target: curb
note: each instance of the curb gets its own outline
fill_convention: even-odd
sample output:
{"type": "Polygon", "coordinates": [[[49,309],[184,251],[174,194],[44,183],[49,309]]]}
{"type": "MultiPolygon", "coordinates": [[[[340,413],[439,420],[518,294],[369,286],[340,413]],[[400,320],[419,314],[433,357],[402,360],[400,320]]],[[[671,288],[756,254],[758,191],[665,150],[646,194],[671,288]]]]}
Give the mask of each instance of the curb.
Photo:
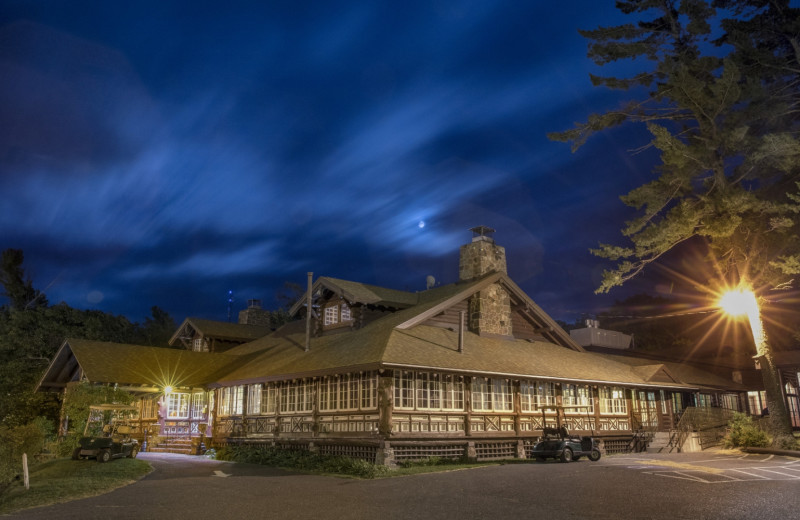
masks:
{"type": "Polygon", "coordinates": [[[746,448],[742,448],[742,451],[746,453],[765,454],[770,454],[788,456],[793,457],[800,458],[800,451],[790,450],[783,450],[767,448],[759,448],[750,447],[746,448]]]}

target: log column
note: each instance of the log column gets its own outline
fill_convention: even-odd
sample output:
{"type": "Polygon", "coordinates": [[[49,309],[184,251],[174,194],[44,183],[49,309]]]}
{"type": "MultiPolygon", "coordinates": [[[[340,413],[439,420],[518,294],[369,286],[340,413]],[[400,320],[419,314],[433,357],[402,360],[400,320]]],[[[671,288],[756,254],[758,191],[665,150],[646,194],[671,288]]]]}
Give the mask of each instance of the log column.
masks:
{"type": "Polygon", "coordinates": [[[469,437],[472,435],[471,430],[471,414],[472,406],[471,377],[464,376],[464,397],[465,413],[464,418],[465,436],[469,437]]]}
{"type": "Polygon", "coordinates": [[[393,398],[393,374],[390,370],[383,373],[379,373],[378,378],[378,412],[379,416],[378,425],[378,433],[382,438],[387,439],[391,436],[392,432],[393,398]]]}

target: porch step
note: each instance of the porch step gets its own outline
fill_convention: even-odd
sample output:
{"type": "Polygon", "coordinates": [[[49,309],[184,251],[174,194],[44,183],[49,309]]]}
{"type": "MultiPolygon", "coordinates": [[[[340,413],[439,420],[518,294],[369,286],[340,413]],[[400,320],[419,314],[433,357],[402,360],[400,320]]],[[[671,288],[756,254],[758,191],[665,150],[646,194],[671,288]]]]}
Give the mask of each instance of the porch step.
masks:
{"type": "Polygon", "coordinates": [[[192,447],[192,439],[189,437],[162,437],[158,443],[153,445],[148,445],[148,452],[165,453],[190,454],[193,452],[192,447]]]}
{"type": "Polygon", "coordinates": [[[651,453],[659,453],[665,450],[669,447],[670,440],[670,436],[669,432],[663,432],[659,431],[654,433],[651,440],[648,444],[646,452],[651,453]]]}

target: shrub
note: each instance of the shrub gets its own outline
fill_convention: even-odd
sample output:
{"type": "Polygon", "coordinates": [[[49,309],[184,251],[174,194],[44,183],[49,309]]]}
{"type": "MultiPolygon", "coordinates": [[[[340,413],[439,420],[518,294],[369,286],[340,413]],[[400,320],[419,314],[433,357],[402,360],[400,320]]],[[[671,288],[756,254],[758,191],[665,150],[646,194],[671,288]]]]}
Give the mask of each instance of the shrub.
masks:
{"type": "Polygon", "coordinates": [[[25,425],[13,427],[0,426],[0,495],[7,487],[22,471],[22,457],[23,453],[27,454],[29,465],[35,464],[35,458],[42,453],[48,435],[52,434],[53,428],[52,424],[44,418],[38,418],[25,425]]]}
{"type": "Polygon", "coordinates": [[[398,465],[405,467],[416,467],[437,466],[454,464],[464,464],[469,462],[468,458],[465,456],[454,458],[435,456],[408,461],[398,462],[398,465]]]}
{"type": "Polygon", "coordinates": [[[388,473],[389,469],[384,466],[379,466],[367,461],[339,456],[322,455],[302,450],[288,450],[272,446],[236,445],[231,445],[220,448],[216,453],[217,459],[287,468],[321,472],[342,474],[371,479],[388,473]]]}
{"type": "Polygon", "coordinates": [[[728,448],[735,447],[766,447],[770,445],[770,441],[769,436],[754,423],[752,417],[743,413],[735,412],[729,424],[730,430],[724,439],[724,446],[728,448]]]}

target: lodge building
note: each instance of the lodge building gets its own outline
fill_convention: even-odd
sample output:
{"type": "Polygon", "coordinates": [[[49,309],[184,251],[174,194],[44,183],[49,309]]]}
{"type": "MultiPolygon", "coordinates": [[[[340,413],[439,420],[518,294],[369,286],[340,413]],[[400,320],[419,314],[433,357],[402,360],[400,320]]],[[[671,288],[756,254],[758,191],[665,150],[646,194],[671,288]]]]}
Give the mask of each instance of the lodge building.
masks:
{"type": "Polygon", "coordinates": [[[643,449],[662,438],[665,449],[688,449],[688,436],[675,435],[687,410],[748,410],[747,388],[733,379],[686,365],[592,352],[581,346],[516,285],[506,272],[505,249],[495,243],[488,227],[473,228],[473,239],[460,248],[459,282],[414,293],[326,277],[310,279],[307,293],[289,312],[298,319],[253,340],[233,327],[218,327],[219,341],[214,341],[212,324],[187,320],[175,335],[187,344],[185,351],[67,339],[39,383],[40,390],[59,390],[76,383],[115,384],[138,395],[140,406],[139,437],[148,436],[151,448],[225,444],[254,443],[357,457],[385,464],[432,456],[482,459],[526,457],[545,427],[566,426],[570,432],[602,438],[607,453],[643,449]],[[196,341],[199,329],[207,331],[203,339],[224,348],[206,348],[196,341]]]}

